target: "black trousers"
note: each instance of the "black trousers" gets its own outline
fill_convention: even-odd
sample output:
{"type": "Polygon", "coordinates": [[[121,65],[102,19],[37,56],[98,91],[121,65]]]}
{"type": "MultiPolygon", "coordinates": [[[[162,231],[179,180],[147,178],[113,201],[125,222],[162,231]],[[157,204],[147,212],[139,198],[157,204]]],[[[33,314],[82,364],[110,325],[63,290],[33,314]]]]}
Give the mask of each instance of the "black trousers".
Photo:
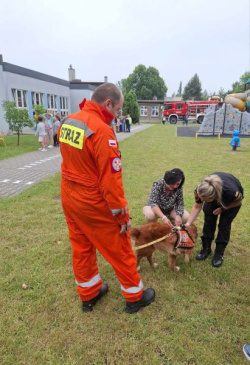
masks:
{"type": "Polygon", "coordinates": [[[57,134],[53,135],[54,146],[57,146],[58,145],[57,134]]]}
{"type": "Polygon", "coordinates": [[[216,249],[223,253],[225,248],[230,240],[231,224],[234,219],[238,213],[242,205],[227,210],[219,215],[214,215],[213,212],[218,206],[216,202],[212,202],[210,203],[204,203],[203,207],[204,215],[204,220],[203,233],[201,237],[202,243],[206,244],[211,245],[215,234],[217,221],[219,216],[218,233],[215,241],[216,243],[216,249]]]}

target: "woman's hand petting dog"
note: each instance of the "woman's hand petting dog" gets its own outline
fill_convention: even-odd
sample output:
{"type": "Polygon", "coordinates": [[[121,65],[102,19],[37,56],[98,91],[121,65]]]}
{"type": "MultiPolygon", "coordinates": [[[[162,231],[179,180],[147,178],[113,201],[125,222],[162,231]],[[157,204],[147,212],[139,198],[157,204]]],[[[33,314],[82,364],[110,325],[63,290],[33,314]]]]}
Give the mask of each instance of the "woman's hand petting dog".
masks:
{"type": "Polygon", "coordinates": [[[173,226],[170,220],[165,216],[163,216],[162,221],[163,223],[169,225],[170,227],[174,227],[173,226]]]}

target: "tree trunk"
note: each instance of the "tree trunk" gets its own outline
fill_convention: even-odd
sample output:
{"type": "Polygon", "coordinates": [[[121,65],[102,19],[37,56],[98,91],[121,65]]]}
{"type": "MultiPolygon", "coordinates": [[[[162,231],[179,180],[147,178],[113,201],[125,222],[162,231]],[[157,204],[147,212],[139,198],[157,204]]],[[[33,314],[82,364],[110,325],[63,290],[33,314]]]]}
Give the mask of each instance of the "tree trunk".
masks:
{"type": "Polygon", "coordinates": [[[17,145],[19,146],[20,132],[18,129],[18,141],[17,145]]]}

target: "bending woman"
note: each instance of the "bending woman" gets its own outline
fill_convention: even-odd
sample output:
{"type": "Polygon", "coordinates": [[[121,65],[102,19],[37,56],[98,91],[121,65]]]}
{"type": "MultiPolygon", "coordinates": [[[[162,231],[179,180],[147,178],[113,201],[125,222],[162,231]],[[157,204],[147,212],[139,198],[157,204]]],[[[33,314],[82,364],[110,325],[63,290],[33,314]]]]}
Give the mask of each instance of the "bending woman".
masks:
{"type": "Polygon", "coordinates": [[[214,238],[218,215],[220,215],[218,227],[218,233],[215,241],[216,243],[216,247],[212,262],[212,267],[219,267],[222,265],[224,252],[230,238],[231,224],[241,208],[241,204],[243,197],[243,189],[238,179],[229,173],[221,172],[216,172],[203,179],[194,192],[195,194],[195,203],[190,213],[187,224],[190,224],[194,222],[198,216],[203,206],[204,216],[204,220],[203,233],[201,237],[202,241],[202,249],[195,259],[200,260],[205,260],[211,253],[211,244],[214,238]]]}
{"type": "Polygon", "coordinates": [[[182,187],[185,181],[185,177],[183,171],[180,169],[176,168],[166,172],[163,178],[158,180],[153,183],[151,193],[148,200],[147,205],[143,209],[143,213],[147,222],[156,221],[159,217],[163,223],[168,224],[172,227],[172,223],[177,226],[186,223],[189,215],[184,209],[183,191],[182,187]]]}

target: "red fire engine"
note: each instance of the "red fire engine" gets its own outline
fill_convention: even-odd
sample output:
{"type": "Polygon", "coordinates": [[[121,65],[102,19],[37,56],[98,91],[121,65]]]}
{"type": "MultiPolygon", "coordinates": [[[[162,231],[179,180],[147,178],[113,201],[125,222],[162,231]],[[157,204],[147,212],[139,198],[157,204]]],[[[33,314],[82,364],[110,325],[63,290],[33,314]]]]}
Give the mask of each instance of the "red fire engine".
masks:
{"type": "Polygon", "coordinates": [[[209,105],[213,104],[217,105],[217,109],[220,105],[221,107],[222,102],[218,100],[209,100],[207,101],[170,101],[164,103],[163,116],[163,122],[169,121],[171,125],[172,124],[176,124],[178,120],[184,120],[185,114],[186,116],[188,112],[188,120],[197,120],[197,123],[201,124],[204,118],[205,111],[209,105]]]}

